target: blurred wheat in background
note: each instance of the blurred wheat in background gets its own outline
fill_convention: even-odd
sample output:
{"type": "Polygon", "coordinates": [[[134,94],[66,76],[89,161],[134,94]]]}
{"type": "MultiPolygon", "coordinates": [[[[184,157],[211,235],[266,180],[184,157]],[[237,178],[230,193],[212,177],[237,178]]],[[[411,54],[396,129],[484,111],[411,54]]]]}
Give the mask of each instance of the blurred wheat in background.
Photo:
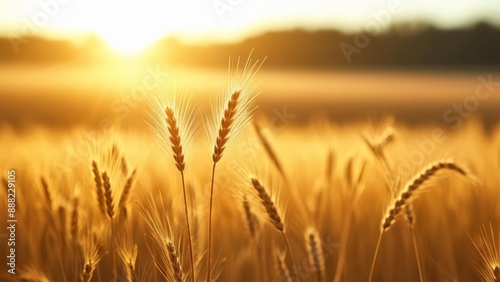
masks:
{"type": "Polygon", "coordinates": [[[227,84],[211,112],[197,114],[187,91],[180,91],[172,78],[167,78],[150,96],[149,123],[152,134],[127,134],[114,128],[89,137],[84,134],[56,137],[33,131],[18,139],[5,131],[2,144],[13,142],[28,153],[21,159],[15,151],[4,151],[5,164],[18,172],[17,218],[20,226],[17,235],[17,280],[22,281],[398,281],[445,281],[468,280],[500,281],[500,228],[499,181],[500,158],[499,149],[500,129],[484,136],[478,123],[471,122],[453,135],[425,158],[410,159],[407,173],[402,174],[400,156],[411,155],[411,140],[430,133],[434,128],[410,129],[391,118],[343,127],[321,119],[299,127],[293,124],[280,131],[272,130],[272,116],[261,115],[254,119],[251,114],[256,93],[254,75],[260,63],[249,60],[243,65],[230,66],[227,84]],[[61,146],[81,146],[83,157],[70,163],[61,146]],[[196,129],[207,127],[205,139],[196,129]]]}

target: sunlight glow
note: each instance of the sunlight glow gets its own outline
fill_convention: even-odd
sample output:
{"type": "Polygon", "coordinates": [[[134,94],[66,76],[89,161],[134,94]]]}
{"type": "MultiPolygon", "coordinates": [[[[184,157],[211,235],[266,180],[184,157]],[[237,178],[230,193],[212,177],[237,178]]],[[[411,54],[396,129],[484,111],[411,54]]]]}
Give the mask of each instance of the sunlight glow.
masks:
{"type": "Polygon", "coordinates": [[[162,36],[157,36],[150,34],[145,33],[141,34],[121,33],[106,33],[100,32],[100,36],[108,43],[110,47],[119,53],[123,55],[134,55],[139,53],[145,49],[150,45],[160,38],[162,36]]]}
{"type": "Polygon", "coordinates": [[[47,35],[63,32],[67,33],[76,32],[98,34],[119,52],[128,54],[140,51],[158,39],[173,34],[189,40],[216,38],[226,40],[238,40],[250,35],[266,31],[299,28],[313,29],[322,28],[334,28],[349,32],[356,32],[384,13],[391,2],[401,6],[401,13],[383,18],[387,25],[408,21],[422,21],[449,28],[473,23],[478,20],[493,22],[500,26],[500,1],[490,1],[444,0],[440,1],[426,0],[419,1],[397,0],[383,1],[385,0],[320,1],[312,5],[307,1],[293,0],[285,1],[281,0],[275,1],[256,0],[252,1],[220,0],[202,1],[196,0],[176,1],[154,0],[132,0],[128,1],[110,0],[106,1],[90,0],[85,1],[55,0],[34,1],[30,0],[6,1],[0,0],[0,34],[20,35],[25,37],[47,35]]]}

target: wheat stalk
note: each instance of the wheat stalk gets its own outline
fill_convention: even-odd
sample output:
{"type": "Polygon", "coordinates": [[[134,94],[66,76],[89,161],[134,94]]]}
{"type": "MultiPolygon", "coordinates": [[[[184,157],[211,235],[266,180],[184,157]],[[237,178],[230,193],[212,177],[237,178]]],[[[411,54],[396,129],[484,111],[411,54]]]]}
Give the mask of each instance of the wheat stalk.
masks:
{"type": "Polygon", "coordinates": [[[423,282],[423,276],[421,264],[420,259],[417,242],[414,225],[415,227],[415,218],[412,203],[407,203],[409,204],[405,205],[405,209],[404,213],[406,221],[411,229],[413,245],[416,258],[419,275],[420,281],[423,282]]]}
{"type": "Polygon", "coordinates": [[[235,74],[231,74],[231,64],[229,65],[228,86],[226,94],[230,96],[223,100],[213,115],[214,119],[207,128],[207,134],[211,140],[216,140],[213,146],[212,159],[213,164],[212,167],[210,193],[208,223],[208,240],[207,263],[207,282],[211,282],[211,257],[213,194],[216,166],[222,157],[225,150],[241,133],[251,118],[251,105],[255,97],[253,94],[255,87],[252,81],[256,72],[260,66],[257,61],[252,64],[249,56],[242,71],[239,70],[239,58],[237,62],[235,74]],[[212,135],[216,132],[216,136],[212,135]]]}
{"type": "Polygon", "coordinates": [[[345,254],[347,250],[349,236],[351,229],[352,219],[361,195],[363,190],[365,186],[363,182],[365,175],[366,162],[363,161],[359,170],[354,175],[354,160],[351,156],[348,160],[346,170],[346,174],[348,178],[348,183],[350,190],[348,201],[349,205],[346,209],[346,216],[344,226],[343,224],[339,253],[337,262],[335,275],[333,281],[338,282],[340,281],[343,273],[343,269],[346,258],[345,259],[345,254]]]}
{"type": "Polygon", "coordinates": [[[167,89],[168,85],[164,83],[156,89],[156,93],[149,101],[153,109],[152,117],[154,121],[152,128],[159,142],[165,150],[172,154],[176,167],[180,173],[181,177],[183,194],[185,219],[187,227],[190,258],[190,265],[192,274],[191,278],[192,282],[196,281],[195,280],[194,261],[192,237],[188,208],[188,201],[184,175],[186,166],[185,161],[191,145],[194,132],[196,128],[194,123],[193,114],[190,105],[190,99],[187,95],[177,96],[176,84],[174,82],[172,89],[167,89]]]}
{"type": "Polygon", "coordinates": [[[173,155],[177,168],[181,174],[182,186],[183,189],[184,207],[185,216],[188,234],[189,238],[188,239],[190,255],[190,261],[192,276],[191,274],[192,282],[196,281],[195,280],[194,260],[192,242],[192,238],[189,219],[188,207],[185,182],[184,177],[184,171],[185,167],[183,149],[180,136],[176,118],[175,117],[174,112],[171,107],[167,107],[165,112],[167,117],[166,120],[168,127],[169,134],[169,138],[173,155]]]}
{"type": "MultiPolygon", "coordinates": [[[[382,222],[380,233],[370,272],[369,281],[370,282],[372,281],[373,273],[379,249],[383,234],[388,231],[395,221],[396,217],[415,195],[419,188],[423,187],[423,184],[433,177],[438,171],[445,169],[455,171],[467,177],[467,174],[465,170],[456,164],[450,161],[439,161],[430,165],[419,173],[410,181],[407,184],[396,199],[392,206],[387,212],[382,222]]],[[[421,275],[419,279],[423,279],[421,275]]],[[[419,261],[418,256],[417,259],[419,261]]]]}

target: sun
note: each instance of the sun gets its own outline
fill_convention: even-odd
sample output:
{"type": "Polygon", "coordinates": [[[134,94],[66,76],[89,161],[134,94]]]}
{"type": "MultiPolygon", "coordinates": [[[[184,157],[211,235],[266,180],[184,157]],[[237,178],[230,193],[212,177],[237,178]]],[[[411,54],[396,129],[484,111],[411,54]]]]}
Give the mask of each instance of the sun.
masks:
{"type": "Polygon", "coordinates": [[[109,46],[118,53],[122,55],[135,55],[140,53],[156,41],[162,36],[151,33],[145,32],[141,33],[135,32],[120,32],[114,31],[109,33],[105,32],[100,32],[100,35],[109,46]]]}
{"type": "MultiPolygon", "coordinates": [[[[159,24],[158,15],[151,15],[151,10],[143,7],[135,2],[125,2],[119,5],[119,9],[117,9],[116,2],[109,3],[105,1],[100,12],[99,17],[92,19],[92,29],[113,49],[118,53],[125,55],[133,55],[139,53],[156,41],[165,36],[168,32],[168,27],[174,22],[159,24]]],[[[154,11],[161,11],[161,5],[155,2],[156,4],[154,11]]]]}

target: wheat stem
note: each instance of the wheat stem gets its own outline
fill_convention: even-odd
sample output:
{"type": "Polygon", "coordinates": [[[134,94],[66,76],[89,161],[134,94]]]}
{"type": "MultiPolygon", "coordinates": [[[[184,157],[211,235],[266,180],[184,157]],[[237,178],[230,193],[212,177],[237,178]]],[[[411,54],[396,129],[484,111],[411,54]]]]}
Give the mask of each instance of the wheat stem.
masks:
{"type": "MultiPolygon", "coordinates": [[[[112,243],[113,261],[113,268],[116,274],[117,272],[118,274],[117,262],[116,245],[115,234],[116,234],[113,218],[110,219],[111,229],[111,237],[112,243]]],[[[118,280],[117,275],[115,275],[115,282],[119,281],[118,280]]]]}
{"type": "Polygon", "coordinates": [[[284,231],[280,232],[282,233],[285,243],[292,259],[293,264],[294,268],[294,276],[298,276],[298,270],[294,254],[293,254],[291,246],[289,242],[288,237],[284,231]]]}
{"type": "Polygon", "coordinates": [[[352,207],[351,209],[350,207],[347,217],[345,225],[343,229],[342,236],[340,244],[340,247],[337,264],[335,271],[334,282],[339,282],[342,276],[343,268],[345,261],[345,253],[347,249],[348,240],[351,227],[353,211],[352,207]]]}
{"type": "Polygon", "coordinates": [[[188,240],[190,255],[190,263],[192,275],[191,274],[192,282],[196,281],[195,280],[194,259],[193,252],[192,242],[192,238],[190,226],[188,210],[188,206],[186,192],[184,173],[181,170],[181,175],[183,191],[184,203],[184,207],[186,220],[188,235],[189,236],[188,240]]]}
{"type": "Polygon", "coordinates": [[[417,264],[419,275],[419,281],[422,282],[423,282],[423,275],[421,265],[418,248],[415,231],[413,226],[409,229],[411,229],[413,245],[415,253],[417,264]]]}
{"type": "Polygon", "coordinates": [[[373,275],[379,250],[381,243],[383,234],[385,233],[381,232],[380,231],[379,236],[377,242],[377,243],[373,259],[372,258],[372,263],[370,272],[368,282],[371,282],[372,280],[373,275]]]}
{"type": "Polygon", "coordinates": [[[208,264],[207,273],[207,282],[211,282],[211,242],[212,224],[212,220],[213,200],[213,196],[214,180],[215,176],[216,162],[213,163],[211,180],[210,197],[209,212],[208,233],[208,255],[207,259],[208,261],[207,266],[208,264]]]}

